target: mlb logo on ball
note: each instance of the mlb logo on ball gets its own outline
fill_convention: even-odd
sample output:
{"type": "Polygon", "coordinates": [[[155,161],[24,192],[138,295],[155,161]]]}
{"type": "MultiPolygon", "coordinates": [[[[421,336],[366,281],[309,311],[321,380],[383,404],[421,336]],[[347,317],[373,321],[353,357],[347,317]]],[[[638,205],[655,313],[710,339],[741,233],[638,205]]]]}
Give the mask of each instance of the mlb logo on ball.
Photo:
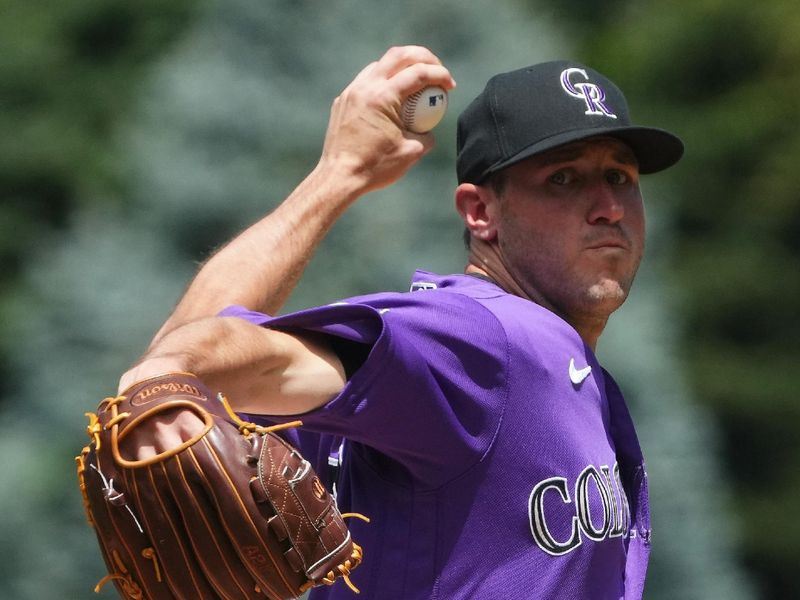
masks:
{"type": "Polygon", "coordinates": [[[408,130],[415,133],[426,133],[435,127],[445,114],[448,99],[447,92],[439,86],[429,86],[412,94],[405,99],[402,106],[401,118],[403,126],[408,130]]]}

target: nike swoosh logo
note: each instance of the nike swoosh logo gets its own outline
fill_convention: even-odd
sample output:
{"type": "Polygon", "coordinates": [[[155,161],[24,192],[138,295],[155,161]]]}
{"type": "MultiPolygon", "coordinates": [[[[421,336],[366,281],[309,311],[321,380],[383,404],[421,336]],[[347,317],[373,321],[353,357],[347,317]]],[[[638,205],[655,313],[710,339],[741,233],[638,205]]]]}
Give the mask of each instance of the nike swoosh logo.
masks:
{"type": "Polygon", "coordinates": [[[571,357],[569,367],[569,375],[570,379],[573,384],[578,385],[584,381],[588,377],[592,370],[591,366],[587,366],[581,369],[577,369],[575,365],[574,358],[571,357]]]}

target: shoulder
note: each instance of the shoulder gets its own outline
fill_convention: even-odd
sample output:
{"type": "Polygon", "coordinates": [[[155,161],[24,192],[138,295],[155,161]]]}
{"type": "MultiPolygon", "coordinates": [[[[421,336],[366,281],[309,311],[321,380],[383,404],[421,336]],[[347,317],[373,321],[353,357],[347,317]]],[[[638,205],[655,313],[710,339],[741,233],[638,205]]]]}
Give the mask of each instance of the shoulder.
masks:
{"type": "Polygon", "coordinates": [[[488,299],[497,295],[497,290],[475,287],[468,280],[459,285],[432,286],[432,282],[416,281],[409,292],[376,295],[353,299],[356,303],[369,306],[378,311],[385,326],[393,330],[403,329],[412,335],[431,336],[451,342],[455,338],[460,338],[480,346],[482,341],[487,342],[493,338],[504,337],[504,327],[488,299]]]}

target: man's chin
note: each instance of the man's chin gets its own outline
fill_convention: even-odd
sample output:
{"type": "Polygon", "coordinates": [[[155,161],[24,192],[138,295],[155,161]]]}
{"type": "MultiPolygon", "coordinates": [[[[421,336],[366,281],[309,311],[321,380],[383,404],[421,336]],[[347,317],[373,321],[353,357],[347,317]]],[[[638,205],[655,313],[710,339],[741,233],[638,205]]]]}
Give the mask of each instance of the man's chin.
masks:
{"type": "Polygon", "coordinates": [[[610,279],[604,279],[589,288],[587,292],[587,301],[597,310],[601,310],[609,314],[621,306],[627,298],[628,293],[626,287],[623,287],[618,281],[610,279]]]}

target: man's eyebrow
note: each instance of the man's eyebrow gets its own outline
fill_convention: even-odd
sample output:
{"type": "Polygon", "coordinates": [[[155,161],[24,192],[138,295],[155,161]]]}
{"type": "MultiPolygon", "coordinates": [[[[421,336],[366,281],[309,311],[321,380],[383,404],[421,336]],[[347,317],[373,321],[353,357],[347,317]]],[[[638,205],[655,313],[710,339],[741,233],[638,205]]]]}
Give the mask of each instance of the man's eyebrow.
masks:
{"type": "Polygon", "coordinates": [[[620,163],[631,166],[638,166],[638,161],[634,153],[626,148],[627,149],[620,149],[613,154],[613,159],[620,163]]]}
{"type": "Polygon", "coordinates": [[[539,156],[537,162],[540,166],[546,166],[563,162],[574,160],[580,157],[583,152],[583,146],[570,146],[570,147],[555,149],[539,156]]]}

